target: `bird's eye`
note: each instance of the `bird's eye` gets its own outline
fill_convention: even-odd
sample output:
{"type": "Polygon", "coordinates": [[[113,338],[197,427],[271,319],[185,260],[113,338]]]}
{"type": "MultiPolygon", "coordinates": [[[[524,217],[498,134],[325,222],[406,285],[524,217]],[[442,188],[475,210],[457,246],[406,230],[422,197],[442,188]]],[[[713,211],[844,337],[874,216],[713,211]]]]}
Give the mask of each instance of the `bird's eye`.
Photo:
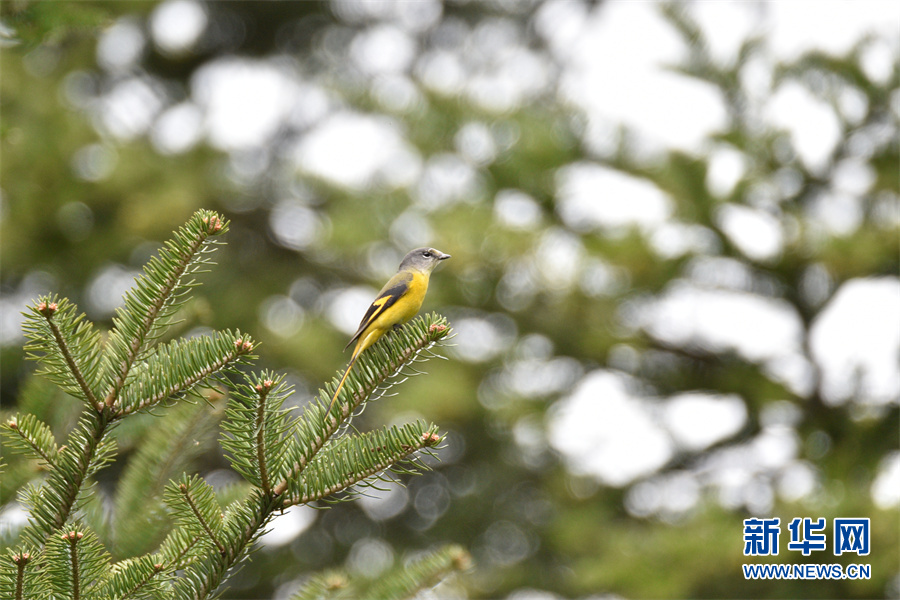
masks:
{"type": "Polygon", "coordinates": [[[432,255],[430,251],[424,251],[423,254],[424,257],[431,257],[432,255]]]}

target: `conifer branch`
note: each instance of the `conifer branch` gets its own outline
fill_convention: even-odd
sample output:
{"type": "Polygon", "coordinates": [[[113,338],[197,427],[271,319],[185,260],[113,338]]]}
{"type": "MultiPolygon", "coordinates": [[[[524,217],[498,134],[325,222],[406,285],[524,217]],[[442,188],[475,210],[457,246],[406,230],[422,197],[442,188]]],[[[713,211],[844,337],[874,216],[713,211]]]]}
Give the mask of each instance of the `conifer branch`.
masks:
{"type": "MultiPolygon", "coordinates": [[[[288,438],[295,466],[302,458],[308,468],[285,479],[283,474],[291,471],[279,456],[287,445],[283,437],[288,423],[279,407],[289,392],[281,383],[282,378],[271,377],[265,373],[249,383],[234,386],[222,428],[230,435],[222,439],[222,446],[231,453],[230,461],[237,470],[256,486],[255,497],[231,505],[221,528],[223,545],[218,547],[219,553],[191,563],[176,583],[176,598],[201,599],[214,591],[229,570],[245,556],[249,547],[275,513],[294,504],[309,502],[327,497],[364,481],[411,458],[417,452],[437,445],[441,439],[434,426],[421,423],[400,428],[393,427],[359,436],[350,436],[323,450],[322,429],[329,427],[323,421],[325,405],[330,396],[324,396],[297,422],[291,424],[296,430],[296,435],[288,438]],[[280,484],[270,491],[266,490],[260,470],[264,464],[269,477],[278,472],[280,484]],[[279,466],[273,470],[273,459],[279,466]],[[306,462],[305,456],[316,457],[306,462]]],[[[402,366],[415,358],[422,350],[450,332],[443,319],[433,315],[425,320],[420,320],[385,346],[365,371],[367,378],[364,383],[352,385],[373,392],[402,366]]]]}
{"type": "Polygon", "coordinates": [[[161,579],[160,575],[164,572],[164,565],[153,561],[152,556],[146,555],[134,560],[128,561],[123,565],[119,562],[118,569],[113,575],[107,587],[105,596],[112,598],[126,598],[163,597],[160,588],[161,579]],[[148,590],[142,594],[143,590],[148,590]]]}
{"type": "Polygon", "coordinates": [[[398,331],[393,332],[390,338],[381,340],[359,357],[356,366],[357,372],[366,374],[361,382],[352,373],[341,391],[340,398],[350,395],[350,402],[341,402],[343,416],[340,420],[325,415],[333,390],[334,383],[321,392],[317,402],[308,409],[298,424],[304,437],[312,441],[310,445],[294,457],[294,462],[288,474],[273,490],[273,494],[280,495],[288,488],[290,480],[302,473],[312,459],[338,431],[340,424],[350,416],[357,407],[391,378],[405,365],[415,360],[419,353],[450,334],[450,329],[443,317],[432,313],[417,318],[398,331]],[[319,424],[326,421],[324,432],[319,424]]]}
{"type": "Polygon", "coordinates": [[[21,552],[23,553],[14,554],[12,559],[16,566],[15,600],[23,600],[25,569],[26,565],[30,562],[31,558],[30,554],[26,552],[21,552]]]}
{"type": "Polygon", "coordinates": [[[191,268],[201,257],[210,236],[217,235],[227,230],[227,225],[217,214],[207,211],[197,211],[187,225],[175,233],[175,241],[170,241],[160,252],[160,259],[154,258],[146,265],[143,276],[136,280],[136,287],[126,295],[124,308],[119,310],[114,337],[116,343],[112,359],[119,362],[113,369],[113,382],[103,404],[112,408],[125,384],[132,367],[157,326],[160,318],[166,316],[180,294],[176,293],[182,284],[183,277],[191,272],[191,268]],[[128,342],[123,341],[122,336],[128,336],[128,342]]]}
{"type": "Polygon", "coordinates": [[[275,499],[256,490],[253,496],[244,502],[237,503],[226,519],[227,545],[222,552],[194,562],[187,566],[183,576],[176,581],[173,597],[182,600],[203,600],[215,591],[228,571],[244,557],[252,543],[261,533],[266,524],[277,508],[275,499]]]}
{"type": "Polygon", "coordinates": [[[69,370],[77,382],[79,387],[87,400],[97,411],[102,410],[103,404],[98,401],[69,349],[60,329],[54,321],[53,317],[58,308],[58,304],[54,302],[49,303],[44,300],[38,304],[37,309],[40,314],[43,315],[58,347],[64,358],[69,370]]]}
{"type": "Polygon", "coordinates": [[[391,599],[411,598],[420,591],[435,584],[450,573],[456,571],[464,571],[470,568],[472,563],[471,557],[467,551],[458,545],[452,544],[439,549],[415,560],[395,571],[390,572],[367,585],[365,596],[373,600],[378,599],[386,600],[391,599]]]}
{"type": "Polygon", "coordinates": [[[183,253],[177,268],[171,271],[168,277],[160,287],[158,295],[148,309],[140,328],[132,338],[129,350],[121,364],[119,372],[110,395],[106,400],[106,405],[111,406],[115,398],[115,394],[119,391],[124,384],[129,371],[154,324],[158,315],[169,299],[170,295],[178,281],[187,269],[195,254],[200,248],[205,238],[201,236],[197,236],[187,251],[183,253]]]}
{"type": "Polygon", "coordinates": [[[215,342],[224,337],[217,334],[211,344],[213,352],[208,348],[197,348],[198,344],[171,344],[178,351],[173,353],[171,357],[146,373],[146,386],[141,382],[128,385],[120,398],[121,410],[116,414],[117,418],[151,407],[163,401],[188,391],[211,376],[224,370],[244,357],[254,348],[253,342],[248,338],[238,333],[232,343],[231,348],[214,358],[215,342]],[[164,380],[174,371],[173,366],[191,362],[192,361],[203,364],[183,377],[170,383],[164,380]],[[132,386],[136,388],[138,401],[130,401],[132,386]],[[147,388],[158,388],[152,395],[146,396],[147,388]]]}
{"type": "Polygon", "coordinates": [[[259,474],[262,490],[267,495],[271,493],[271,487],[269,479],[267,460],[265,455],[266,443],[266,432],[265,428],[266,424],[266,398],[273,385],[273,380],[266,380],[256,386],[259,397],[256,414],[256,439],[257,461],[259,469],[259,474]]]}
{"type": "Polygon", "coordinates": [[[88,410],[84,413],[81,421],[71,433],[65,448],[59,451],[48,480],[36,491],[31,522],[22,535],[36,547],[40,547],[53,532],[61,528],[69,518],[84,482],[95,471],[109,460],[114,446],[104,442],[104,435],[109,424],[107,410],[97,413],[88,410]]]}
{"type": "Polygon", "coordinates": [[[42,557],[40,578],[45,579],[49,587],[44,598],[94,598],[101,597],[98,593],[105,585],[111,570],[108,555],[96,536],[91,530],[77,526],[59,535],[55,535],[48,541],[42,557]]]}
{"type": "Polygon", "coordinates": [[[94,410],[83,414],[81,422],[71,434],[66,451],[57,453],[57,463],[35,499],[32,520],[22,535],[38,548],[55,531],[66,523],[87,479],[112,458],[115,447],[106,437],[112,424],[127,414],[153,405],[172,395],[184,392],[246,355],[254,347],[249,338],[217,335],[217,343],[206,344],[192,340],[170,346],[175,350],[159,352],[142,365],[162,367],[165,376],[155,378],[170,384],[161,391],[152,384],[154,377],[130,377],[135,362],[194,282],[184,282],[185,277],[207,261],[203,256],[209,249],[209,238],[223,231],[226,225],[215,213],[200,210],[160,252],[160,258],[151,259],[135,286],[125,297],[125,307],[120,310],[104,357],[106,374],[113,377],[106,400],[98,401],[89,382],[100,369],[99,336],[81,316],[74,316],[74,307],[64,299],[58,302],[50,298],[43,299],[34,310],[37,314],[25,324],[26,333],[33,341],[26,348],[43,352],[35,356],[45,363],[45,372],[62,387],[84,397],[94,410]],[[123,390],[129,390],[132,382],[139,391],[157,391],[147,397],[138,396],[126,407],[115,405],[123,390]],[[184,365],[197,365],[197,359],[204,362],[179,381],[172,381],[184,365]],[[79,355],[89,364],[91,377],[86,376],[78,361],[79,355]],[[190,350],[203,349],[191,363],[190,350]],[[68,344],[70,336],[75,345],[68,344]]]}
{"type": "MultiPolygon", "coordinates": [[[[49,427],[29,415],[8,421],[3,428],[17,446],[46,465],[49,475],[40,485],[27,485],[20,498],[30,508],[31,520],[21,534],[25,550],[38,552],[40,571],[24,568],[30,553],[20,551],[7,566],[0,565],[1,596],[15,586],[15,597],[115,598],[146,597],[208,598],[251,548],[278,511],[294,504],[312,502],[367,483],[388,469],[405,472],[404,462],[415,465],[414,455],[441,442],[435,426],[420,423],[332,440],[342,422],[373,394],[398,381],[393,378],[401,368],[415,362],[420,353],[450,333],[443,317],[429,315],[386,337],[363,356],[342,391],[340,414],[324,419],[333,381],[301,419],[291,419],[282,405],[292,391],[281,376],[266,373],[247,384],[232,386],[221,442],[234,468],[256,488],[248,495],[229,503],[198,475],[165,485],[163,500],[175,522],[156,555],[145,554],[111,565],[108,553],[90,529],[81,528],[76,512],[88,496],[93,474],[115,457],[116,445],[109,433],[118,421],[186,393],[239,363],[253,350],[254,343],[242,333],[224,332],[161,344],[158,339],[195,282],[189,277],[209,261],[205,255],[213,250],[210,238],[224,231],[227,224],[214,213],[200,210],[149,263],[126,296],[105,346],[91,324],[67,301],[47,297],[36,304],[25,324],[29,345],[53,382],[89,405],[59,450],[49,427]]],[[[134,471],[126,471],[128,485],[116,500],[118,516],[154,526],[153,536],[163,537],[162,515],[133,520],[137,510],[155,514],[151,501],[162,477],[182,467],[174,455],[190,425],[164,431],[172,439],[152,438],[153,458],[136,454],[134,471]]]]}
{"type": "MultiPolygon", "coordinates": [[[[167,483],[192,467],[192,461],[206,449],[213,436],[213,430],[218,422],[219,406],[222,395],[209,393],[205,395],[205,403],[179,403],[169,408],[159,421],[158,426],[151,429],[125,467],[119,479],[113,503],[112,539],[116,556],[139,556],[152,549],[157,548],[165,537],[168,522],[161,504],[161,497],[167,483]],[[210,404],[215,408],[211,414],[207,409],[210,404]]],[[[164,563],[168,563],[168,559],[160,559],[164,563]]]]}
{"type": "Polygon", "coordinates": [[[58,452],[53,435],[49,428],[32,414],[18,415],[6,423],[4,427],[8,437],[15,448],[32,455],[49,467],[53,466],[58,452]]]}
{"type": "Polygon", "coordinates": [[[183,497],[185,502],[190,509],[196,519],[200,524],[213,544],[218,548],[220,554],[225,554],[226,550],[224,546],[199,508],[195,500],[190,493],[190,489],[185,483],[179,484],[179,490],[183,497]]]}
{"type": "Polygon", "coordinates": [[[65,298],[59,299],[53,296],[43,296],[26,314],[22,329],[29,341],[25,346],[28,358],[41,362],[41,372],[65,391],[83,400],[96,412],[102,405],[94,390],[99,387],[98,373],[101,361],[101,346],[99,334],[83,314],[76,314],[76,307],[65,298]]]}
{"type": "Polygon", "coordinates": [[[284,383],[284,376],[265,371],[257,375],[246,375],[244,383],[230,383],[231,390],[222,428],[221,444],[231,465],[251,484],[261,489],[267,494],[271,493],[272,481],[279,481],[284,475],[286,463],[285,456],[291,441],[288,435],[293,423],[288,417],[288,410],[281,409],[284,401],[292,392],[292,387],[284,383]]]}
{"type": "Polygon", "coordinates": [[[80,600],[81,595],[80,590],[80,573],[77,548],[77,542],[84,536],[80,532],[72,531],[62,536],[63,540],[68,542],[72,580],[72,600],[80,600]]]}
{"type": "Polygon", "coordinates": [[[420,433],[412,434],[412,425],[407,425],[404,432],[392,427],[384,432],[376,432],[349,439],[332,448],[328,448],[323,451],[297,481],[292,481],[288,487],[288,495],[283,498],[281,507],[286,508],[298,504],[306,504],[336,494],[357,484],[408,459],[418,451],[436,446],[442,439],[432,425],[420,433]],[[401,437],[401,433],[406,435],[405,442],[391,443],[401,437]]]}

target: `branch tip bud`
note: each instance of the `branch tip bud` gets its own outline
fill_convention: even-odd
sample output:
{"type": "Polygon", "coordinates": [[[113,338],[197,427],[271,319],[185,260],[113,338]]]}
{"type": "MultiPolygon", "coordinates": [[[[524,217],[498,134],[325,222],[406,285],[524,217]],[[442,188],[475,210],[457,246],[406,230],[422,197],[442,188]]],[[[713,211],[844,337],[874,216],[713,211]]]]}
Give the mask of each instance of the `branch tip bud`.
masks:
{"type": "Polygon", "coordinates": [[[346,587],[348,583],[347,579],[341,574],[335,573],[331,573],[324,582],[326,589],[331,590],[337,590],[346,587]]]}
{"type": "Polygon", "coordinates": [[[213,214],[202,218],[202,221],[207,228],[206,233],[209,235],[213,235],[219,232],[222,228],[222,222],[218,215],[213,214]]]}
{"type": "Polygon", "coordinates": [[[437,433],[433,432],[427,432],[422,435],[422,442],[427,446],[431,446],[438,443],[440,441],[440,437],[437,433]]]}
{"type": "Polygon", "coordinates": [[[245,353],[251,351],[253,348],[253,343],[249,340],[245,340],[241,338],[237,338],[234,342],[235,349],[239,353],[245,353]]]}
{"type": "Polygon", "coordinates": [[[453,553],[451,560],[456,569],[462,571],[468,570],[472,565],[471,557],[468,553],[461,549],[453,553]]]}
{"type": "Polygon", "coordinates": [[[52,316],[58,309],[58,304],[54,302],[49,303],[45,301],[41,301],[37,306],[37,310],[44,316],[48,318],[52,316]]]}

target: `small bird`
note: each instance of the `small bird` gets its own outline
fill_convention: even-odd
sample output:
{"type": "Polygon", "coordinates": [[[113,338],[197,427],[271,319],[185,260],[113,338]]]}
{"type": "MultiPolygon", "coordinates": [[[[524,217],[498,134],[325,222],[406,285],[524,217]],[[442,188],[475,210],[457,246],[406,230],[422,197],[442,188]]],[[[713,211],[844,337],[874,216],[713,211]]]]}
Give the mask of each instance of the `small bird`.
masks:
{"type": "Polygon", "coordinates": [[[346,379],[360,354],[375,343],[384,333],[405,323],[414,317],[421,307],[427,290],[431,273],[437,264],[451,256],[433,248],[422,247],[412,250],[403,259],[396,274],[387,282],[370,306],[361,321],[358,329],[345,348],[356,342],[349,364],[333,395],[326,416],[330,415],[332,409],[346,379]]]}

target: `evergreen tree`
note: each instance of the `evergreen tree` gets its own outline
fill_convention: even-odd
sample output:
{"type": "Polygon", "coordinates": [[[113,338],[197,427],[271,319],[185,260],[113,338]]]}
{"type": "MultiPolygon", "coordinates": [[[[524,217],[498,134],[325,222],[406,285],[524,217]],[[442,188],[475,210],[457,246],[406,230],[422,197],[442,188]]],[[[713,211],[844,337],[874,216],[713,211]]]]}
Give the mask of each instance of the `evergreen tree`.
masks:
{"type": "MultiPolygon", "coordinates": [[[[415,473],[427,467],[418,460],[444,440],[435,425],[422,422],[336,436],[357,409],[392,386],[398,373],[415,361],[422,360],[451,333],[446,320],[434,314],[419,317],[366,352],[339,395],[340,417],[325,414],[337,380],[328,383],[298,417],[283,407],[292,390],[283,377],[269,371],[250,373],[239,368],[252,362],[256,344],[248,334],[229,330],[162,342],[197,281],[194,277],[211,265],[211,254],[229,225],[219,214],[201,209],[150,259],[113,320],[113,329],[104,336],[68,299],[49,296],[38,299],[26,315],[27,353],[41,365],[40,373],[64,394],[54,396],[59,403],[81,402],[80,415],[60,446],[50,426],[28,408],[46,415],[54,404],[23,401],[19,413],[3,422],[4,444],[22,457],[13,460],[15,471],[28,473],[18,495],[29,516],[28,524],[16,535],[0,560],[0,594],[5,598],[27,599],[62,598],[207,598],[215,593],[281,511],[293,506],[351,498],[390,472],[415,473]],[[216,490],[199,475],[179,471],[187,466],[195,431],[210,426],[205,414],[215,409],[221,389],[228,390],[220,443],[244,484],[233,490],[216,490]],[[131,420],[144,413],[154,414],[116,487],[110,512],[96,486],[96,474],[118,457],[117,432],[131,420]]],[[[312,578],[296,597],[342,597],[403,598],[469,562],[464,549],[447,545],[397,569],[374,584],[334,572],[312,578]]],[[[53,388],[45,387],[35,395],[53,395],[53,388]]]]}

